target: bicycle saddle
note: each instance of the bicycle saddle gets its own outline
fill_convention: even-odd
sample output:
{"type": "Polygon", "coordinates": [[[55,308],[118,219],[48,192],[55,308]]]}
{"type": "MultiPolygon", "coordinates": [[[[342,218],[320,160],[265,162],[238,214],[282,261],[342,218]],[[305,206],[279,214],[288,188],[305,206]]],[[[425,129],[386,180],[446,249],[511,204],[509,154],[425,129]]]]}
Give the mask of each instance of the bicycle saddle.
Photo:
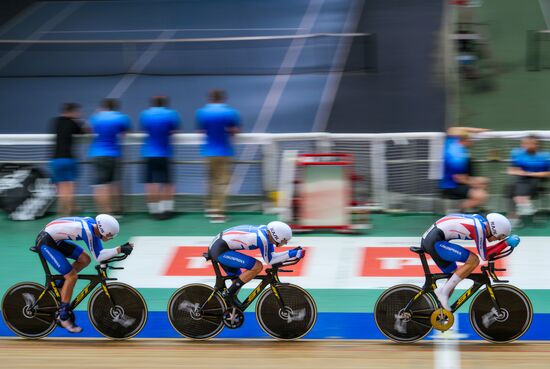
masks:
{"type": "Polygon", "coordinates": [[[203,253],[203,256],[206,260],[207,261],[211,260],[211,255],[210,257],[209,252],[205,252],[207,253],[203,253]]]}
{"type": "Polygon", "coordinates": [[[38,253],[39,251],[36,245],[32,246],[28,249],[33,252],[38,253]]]}
{"type": "Polygon", "coordinates": [[[412,246],[414,247],[410,247],[410,251],[411,251],[415,253],[420,254],[424,253],[424,250],[420,247],[416,247],[412,246]]]}

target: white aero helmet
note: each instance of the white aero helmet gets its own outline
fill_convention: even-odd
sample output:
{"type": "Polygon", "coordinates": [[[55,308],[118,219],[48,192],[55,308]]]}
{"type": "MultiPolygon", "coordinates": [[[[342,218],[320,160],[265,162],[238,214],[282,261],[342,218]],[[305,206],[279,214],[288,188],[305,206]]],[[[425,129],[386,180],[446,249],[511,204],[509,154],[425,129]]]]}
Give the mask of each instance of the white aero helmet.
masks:
{"type": "Polygon", "coordinates": [[[512,227],[510,221],[506,217],[501,214],[497,213],[489,213],[486,218],[492,235],[497,237],[502,235],[506,236],[510,235],[512,227]]]}
{"type": "Polygon", "coordinates": [[[102,236],[106,237],[113,238],[119,233],[120,227],[118,222],[113,216],[106,214],[99,214],[96,218],[96,222],[99,231],[102,236]]]}
{"type": "Polygon", "coordinates": [[[283,222],[279,221],[273,221],[268,223],[267,227],[272,237],[277,244],[285,243],[289,241],[292,237],[292,231],[289,225],[283,222]]]}

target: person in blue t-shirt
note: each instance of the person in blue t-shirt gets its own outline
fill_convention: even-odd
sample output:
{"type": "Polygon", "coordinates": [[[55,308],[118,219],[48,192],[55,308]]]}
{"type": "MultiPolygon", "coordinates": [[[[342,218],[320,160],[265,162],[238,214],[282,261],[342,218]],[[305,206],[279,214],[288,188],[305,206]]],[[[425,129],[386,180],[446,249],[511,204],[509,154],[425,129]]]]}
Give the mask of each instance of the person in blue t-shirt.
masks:
{"type": "Polygon", "coordinates": [[[231,136],[239,132],[240,116],[237,111],[225,103],[226,97],[225,91],[216,89],[210,91],[209,96],[209,103],[196,112],[197,127],[199,131],[206,134],[206,140],[201,149],[201,155],[207,158],[209,169],[209,200],[208,207],[206,214],[211,217],[211,223],[222,223],[226,221],[225,210],[225,199],[230,177],[231,160],[234,155],[234,150],[231,143],[231,136]]]}
{"type": "Polygon", "coordinates": [[[140,121],[141,129],[147,133],[147,137],[141,151],[142,155],[146,161],[145,181],[148,198],[148,203],[149,213],[157,219],[166,219],[170,217],[174,210],[174,188],[171,181],[169,161],[172,155],[172,147],[170,141],[170,137],[175,130],[177,130],[180,124],[180,117],[177,111],[168,108],[168,98],[164,96],[154,96],[151,100],[151,107],[143,111],[140,116],[140,121]]]}
{"type": "Polygon", "coordinates": [[[448,129],[444,149],[444,171],[440,186],[443,192],[443,197],[451,199],[462,200],[459,205],[461,212],[478,207],[486,202],[488,195],[487,191],[488,181],[487,177],[477,177],[472,174],[470,151],[469,150],[472,144],[469,134],[487,131],[484,129],[469,127],[452,127],[448,129]]]}
{"type": "Polygon", "coordinates": [[[89,149],[89,155],[93,160],[96,170],[96,179],[95,198],[99,212],[108,213],[117,212],[121,212],[120,199],[120,191],[118,183],[119,177],[121,150],[119,142],[119,134],[129,131],[131,128],[131,122],[128,116],[119,111],[119,102],[115,99],[108,98],[103,100],[101,110],[96,113],[90,118],[90,122],[92,130],[96,135],[89,149]]]}
{"type": "Polygon", "coordinates": [[[536,136],[529,136],[522,139],[521,148],[517,148],[512,150],[510,158],[510,165],[508,169],[508,174],[514,176],[515,180],[511,189],[511,194],[517,211],[510,216],[513,222],[519,223],[517,216],[529,216],[534,214],[536,210],[531,201],[533,197],[539,194],[546,180],[550,175],[550,152],[539,151],[539,143],[536,136]]]}

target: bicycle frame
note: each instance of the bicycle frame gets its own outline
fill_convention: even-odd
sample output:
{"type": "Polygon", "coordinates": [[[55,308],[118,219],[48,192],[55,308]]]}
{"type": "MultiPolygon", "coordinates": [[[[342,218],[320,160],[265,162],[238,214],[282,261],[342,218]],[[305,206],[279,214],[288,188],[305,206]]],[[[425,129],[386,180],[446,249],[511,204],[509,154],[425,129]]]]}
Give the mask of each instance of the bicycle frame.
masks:
{"type": "MultiPolygon", "coordinates": [[[[509,281],[499,279],[495,272],[498,271],[505,271],[505,269],[496,269],[494,265],[495,261],[509,255],[513,252],[513,248],[508,248],[499,254],[495,255],[488,261],[488,266],[481,266],[481,273],[473,273],[465,278],[471,280],[475,283],[460,296],[457,299],[451,306],[451,312],[454,313],[456,311],[478,291],[481,287],[485,285],[490,295],[493,304],[496,310],[500,312],[500,307],[494,293],[491,281],[499,283],[505,283],[509,281]]],[[[453,274],[438,273],[432,274],[429,268],[424,252],[418,248],[411,248],[411,250],[419,255],[425,276],[425,283],[421,290],[406,306],[403,310],[408,310],[414,302],[424,294],[428,293],[434,298],[437,303],[439,308],[442,308],[441,303],[433,291],[437,288],[436,281],[450,278],[453,274]]]]}
{"type": "MultiPolygon", "coordinates": [[[[267,269],[265,275],[259,275],[253,278],[256,279],[261,280],[260,284],[250,293],[242,303],[243,311],[247,309],[261,292],[262,292],[269,284],[281,308],[285,306],[284,302],[279,294],[275,285],[281,283],[278,274],[279,271],[286,272],[291,272],[288,270],[280,269],[280,266],[287,266],[296,264],[299,260],[287,264],[275,265],[267,269]]],[[[215,294],[221,292],[226,288],[225,281],[234,279],[235,277],[222,275],[219,267],[218,262],[214,261],[209,255],[204,255],[207,259],[211,261],[216,277],[216,282],[214,287],[214,291],[202,306],[205,306],[207,302],[211,300],[215,294]]]]}
{"type": "MultiPolygon", "coordinates": [[[[116,269],[124,269],[120,267],[113,267],[108,265],[109,262],[119,261],[124,259],[127,257],[125,256],[111,258],[105,263],[94,266],[98,273],[99,274],[88,274],[78,275],[78,279],[84,280],[88,280],[89,282],[71,302],[71,310],[77,307],[95,288],[99,284],[100,284],[113,305],[116,305],[108,289],[106,281],[113,281],[118,279],[116,278],[109,278],[107,275],[107,268],[116,269]]],[[[49,291],[53,291],[58,302],[61,302],[61,293],[55,282],[57,280],[62,280],[64,279],[63,275],[53,275],[51,272],[46,260],[40,252],[34,251],[38,253],[40,260],[46,276],[45,289],[39,296],[34,304],[33,308],[37,305],[44,295],[49,291]]]]}

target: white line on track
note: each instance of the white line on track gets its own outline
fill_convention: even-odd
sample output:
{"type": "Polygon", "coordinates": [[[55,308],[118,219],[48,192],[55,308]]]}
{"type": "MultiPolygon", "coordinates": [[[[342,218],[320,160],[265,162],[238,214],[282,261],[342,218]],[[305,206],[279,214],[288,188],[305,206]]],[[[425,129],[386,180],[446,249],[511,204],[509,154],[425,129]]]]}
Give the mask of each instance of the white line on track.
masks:
{"type": "MultiPolygon", "coordinates": [[[[39,40],[42,36],[43,32],[51,30],[54,28],[64,20],[70,16],[79,8],[84,4],[80,1],[70,2],[64,9],[51,18],[29,36],[26,40],[39,40]]],[[[21,44],[16,46],[13,50],[3,55],[0,59],[0,69],[4,68],[8,64],[12,61],[29,47],[29,44],[21,44]]]]}
{"type": "MultiPolygon", "coordinates": [[[[292,40],[279,69],[279,73],[274,79],[270,89],[252,129],[252,133],[257,133],[266,132],[281,98],[284,90],[290,78],[290,73],[296,65],[306,40],[301,38],[292,40]]],[[[323,4],[325,0],[310,0],[308,7],[303,17],[298,29],[297,35],[311,32],[323,4]]],[[[231,180],[230,191],[235,194],[239,192],[249,168],[249,164],[245,164],[236,167],[231,180]]],[[[252,160],[258,151],[258,146],[246,146],[241,155],[239,160],[252,160]]]]}

